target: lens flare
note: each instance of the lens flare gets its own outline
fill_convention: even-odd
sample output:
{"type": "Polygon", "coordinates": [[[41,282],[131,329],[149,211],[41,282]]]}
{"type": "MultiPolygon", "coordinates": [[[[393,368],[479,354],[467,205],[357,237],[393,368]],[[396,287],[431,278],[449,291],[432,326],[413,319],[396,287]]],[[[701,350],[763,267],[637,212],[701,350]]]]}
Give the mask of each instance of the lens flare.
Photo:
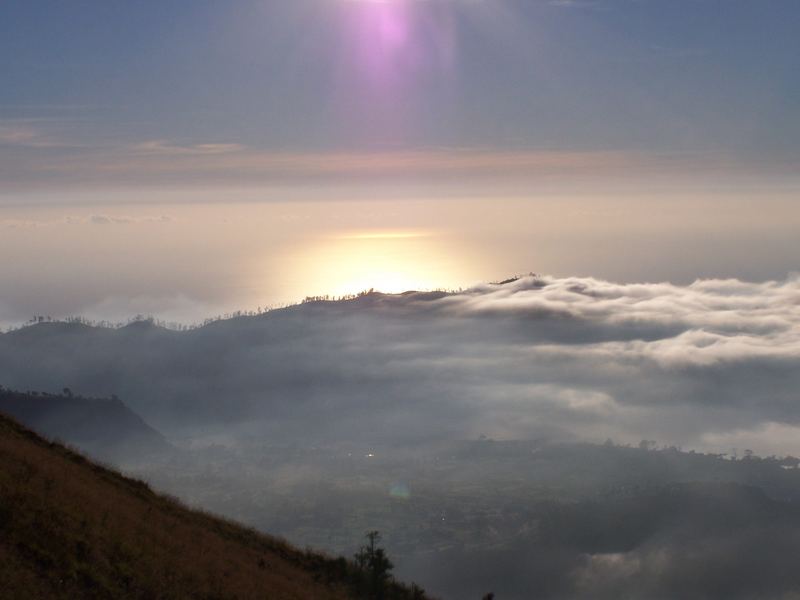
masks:
{"type": "Polygon", "coordinates": [[[407,484],[399,482],[391,484],[390,488],[389,493],[392,498],[403,500],[407,500],[411,498],[411,493],[410,489],[407,484]]]}
{"type": "Polygon", "coordinates": [[[375,87],[384,88],[414,83],[413,79],[432,69],[451,66],[455,53],[455,41],[452,8],[443,4],[413,0],[351,0],[345,3],[344,11],[346,39],[345,46],[348,58],[367,82],[375,87]]]}
{"type": "Polygon", "coordinates": [[[338,33],[340,37],[335,95],[341,123],[346,123],[349,131],[361,144],[402,145],[424,134],[423,99],[435,88],[446,86],[455,63],[456,49],[455,5],[451,2],[412,0],[346,0],[339,5],[338,33]]]}

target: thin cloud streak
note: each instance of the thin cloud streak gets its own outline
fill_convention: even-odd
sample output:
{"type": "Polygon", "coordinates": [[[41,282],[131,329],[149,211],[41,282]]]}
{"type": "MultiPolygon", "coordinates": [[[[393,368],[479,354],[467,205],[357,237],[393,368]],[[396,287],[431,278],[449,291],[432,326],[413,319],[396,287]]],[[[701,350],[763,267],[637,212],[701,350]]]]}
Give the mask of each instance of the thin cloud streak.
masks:
{"type": "Polygon", "coordinates": [[[116,151],[110,156],[89,155],[69,158],[55,162],[48,167],[53,170],[90,169],[105,173],[152,175],[165,174],[186,175],[211,172],[220,175],[307,175],[311,176],[373,174],[377,175],[481,172],[568,172],[595,171],[626,166],[635,163],[635,158],[622,153],[596,152],[526,151],[513,152],[474,150],[469,149],[380,152],[270,152],[248,151],[238,144],[201,144],[190,146],[178,146],[161,141],[135,145],[129,150],[116,151]],[[174,160],[164,161],[164,155],[172,156],[174,160]]]}
{"type": "Polygon", "coordinates": [[[243,151],[246,147],[240,144],[222,143],[207,143],[184,145],[173,144],[166,140],[152,140],[136,144],[131,147],[131,153],[135,155],[181,156],[186,155],[190,156],[201,155],[216,155],[243,151]]]}
{"type": "Polygon", "coordinates": [[[55,148],[64,147],[69,145],[31,126],[25,121],[16,122],[7,120],[5,121],[0,120],[0,147],[4,146],[11,147],[46,148],[55,148]]]}
{"type": "MultiPolygon", "coordinates": [[[[499,150],[488,148],[444,148],[399,150],[307,152],[293,151],[263,151],[237,143],[216,141],[183,143],[160,139],[115,146],[88,147],[65,142],[25,129],[5,131],[6,151],[2,148],[3,132],[0,128],[0,181],[9,189],[25,190],[99,187],[109,189],[163,184],[191,187],[201,185],[266,185],[278,183],[303,183],[337,180],[359,183],[377,180],[434,181],[491,180],[512,181],[574,181],[602,178],[621,180],[651,176],[667,175],[682,180],[686,178],[740,176],[749,172],[736,161],[727,157],[703,155],[650,155],[621,151],[579,151],[540,149],[499,150]]],[[[750,170],[749,175],[758,176],[758,171],[750,170]]]]}

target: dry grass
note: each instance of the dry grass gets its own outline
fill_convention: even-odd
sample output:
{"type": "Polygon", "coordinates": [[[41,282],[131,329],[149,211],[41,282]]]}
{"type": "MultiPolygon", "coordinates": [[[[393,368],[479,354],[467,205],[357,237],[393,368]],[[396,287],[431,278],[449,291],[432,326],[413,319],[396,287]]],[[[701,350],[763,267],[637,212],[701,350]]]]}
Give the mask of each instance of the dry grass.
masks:
{"type": "Polygon", "coordinates": [[[0,414],[0,595],[4,598],[28,598],[254,599],[347,598],[353,571],[351,563],[295,549],[281,541],[218,518],[186,508],[174,500],[154,493],[144,484],[97,465],[58,444],[48,442],[0,414]]]}

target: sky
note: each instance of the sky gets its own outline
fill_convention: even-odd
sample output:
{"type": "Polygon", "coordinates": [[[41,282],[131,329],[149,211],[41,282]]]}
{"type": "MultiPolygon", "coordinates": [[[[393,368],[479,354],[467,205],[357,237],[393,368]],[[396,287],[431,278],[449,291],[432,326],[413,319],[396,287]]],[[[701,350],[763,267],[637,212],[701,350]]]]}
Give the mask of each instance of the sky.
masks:
{"type": "MultiPolygon", "coordinates": [[[[800,42],[799,0],[0,0],[0,385],[15,389],[118,398],[169,439],[228,445],[247,480],[237,487],[256,500],[266,488],[235,447],[258,441],[258,465],[264,464],[264,443],[317,449],[346,442],[416,452],[427,443],[469,439],[656,443],[718,453],[800,454],[800,42]],[[193,328],[155,326],[142,315],[179,326],[242,310],[257,314],[193,328]],[[74,316],[126,326],[111,329],[50,322],[74,316]],[[307,297],[339,298],[373,288],[393,295],[364,294],[343,302],[300,302],[307,297]]],[[[669,574],[664,537],[633,552],[595,555],[630,582],[639,573],[669,574]]],[[[702,539],[714,562],[722,547],[749,558],[752,548],[723,528],[725,544],[702,539]]],[[[321,490],[319,476],[281,464],[299,490],[321,490]]],[[[519,552],[498,572],[519,583],[519,552]]],[[[471,560],[454,563],[462,580],[471,560]]],[[[694,584],[699,559],[686,562],[694,584]]],[[[735,567],[709,571],[729,579],[735,567]]],[[[306,494],[294,504],[309,512],[306,494]]]]}
{"type": "Polygon", "coordinates": [[[175,0],[153,2],[31,0],[0,5],[0,278],[0,324],[13,325],[40,313],[121,319],[141,311],[188,322],[216,312],[292,302],[306,295],[351,293],[363,288],[457,288],[528,271],[635,281],[690,282],[699,277],[733,277],[757,281],[786,279],[797,268],[800,174],[800,42],[796,33],[800,7],[794,0],[683,0],[672,2],[641,0],[175,0]]]}

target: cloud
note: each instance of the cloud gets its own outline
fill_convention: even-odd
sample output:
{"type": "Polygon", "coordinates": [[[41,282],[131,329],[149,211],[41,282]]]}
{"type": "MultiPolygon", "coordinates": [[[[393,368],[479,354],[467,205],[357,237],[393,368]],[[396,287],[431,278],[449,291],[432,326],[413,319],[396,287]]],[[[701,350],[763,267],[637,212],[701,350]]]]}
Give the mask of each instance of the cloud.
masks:
{"type": "MultiPolygon", "coordinates": [[[[756,359],[783,359],[791,361],[800,359],[800,277],[794,276],[782,282],[748,283],[735,280],[699,280],[685,287],[666,283],[636,284],[617,284],[590,278],[556,278],[530,276],[502,286],[484,286],[441,300],[445,313],[466,315],[512,315],[523,320],[550,317],[580,322],[583,326],[583,345],[580,351],[589,355],[647,359],[664,368],[702,366],[756,359]]],[[[546,349],[558,353],[559,345],[546,349]]]]}
{"type": "Polygon", "coordinates": [[[215,155],[239,152],[244,150],[245,146],[233,143],[204,143],[184,145],[173,144],[166,140],[152,140],[133,145],[130,149],[133,154],[140,155],[177,156],[192,156],[215,155]]]}
{"type": "Polygon", "coordinates": [[[148,223],[168,223],[173,221],[172,217],[165,215],[149,215],[141,216],[97,214],[89,215],[68,215],[62,218],[35,219],[13,218],[0,218],[0,227],[12,229],[32,229],[46,227],[54,227],[66,225],[81,225],[85,224],[96,225],[128,225],[148,223]]]}
{"type": "MultiPolygon", "coordinates": [[[[705,597],[780,597],[785,589],[797,589],[790,558],[797,555],[797,528],[782,521],[786,508],[749,486],[723,484],[735,468],[759,486],[764,479],[744,461],[734,463],[686,453],[679,461],[670,453],[541,444],[581,440],[637,444],[641,440],[729,454],[750,449],[762,455],[800,455],[800,354],[800,277],[780,281],[700,280],[685,286],[665,282],[621,284],[594,278],[531,275],[503,283],[481,285],[459,293],[368,294],[341,302],[316,301],[259,315],[217,321],[191,331],[173,331],[142,322],[115,331],[57,322],[0,335],[0,381],[13,388],[55,391],[66,386],[82,394],[117,395],[165,434],[204,445],[213,440],[232,447],[218,472],[202,457],[195,479],[181,469],[174,488],[209,507],[260,523],[283,523],[275,506],[304,506],[316,495],[327,513],[315,531],[302,516],[302,536],[349,527],[351,520],[331,515],[373,513],[372,493],[404,478],[397,471],[423,473],[412,516],[399,514],[384,526],[413,531],[428,521],[425,506],[435,507],[437,520],[449,506],[470,506],[480,517],[469,521],[469,536],[431,552],[427,541],[414,544],[417,572],[453,597],[467,597],[477,589],[494,589],[498,597],[525,598],[532,588],[551,598],[621,598],[634,590],[646,597],[687,597],[686,590],[711,590],[705,597]],[[453,440],[476,439],[483,435],[496,439],[533,439],[536,443],[504,446],[517,457],[455,457],[453,440]],[[377,446],[387,458],[362,478],[353,462],[317,449],[377,446]],[[573,486],[588,493],[553,510],[546,502],[573,486]],[[207,490],[240,489],[243,500],[207,490]],[[265,459],[281,446],[291,450],[265,459]],[[469,500],[452,500],[459,489],[469,500]]],[[[95,307],[95,314],[116,314],[121,303],[131,310],[205,310],[188,298],[119,298],[95,307]]],[[[780,496],[795,473],[764,461],[762,467],[780,496]]]]}
{"type": "Polygon", "coordinates": [[[605,5],[599,0],[549,0],[548,5],[559,8],[597,8],[602,7],[605,5]]]}
{"type": "Polygon", "coordinates": [[[519,173],[534,174],[596,173],[609,169],[621,169],[639,162],[635,157],[613,152],[509,151],[466,149],[368,152],[269,152],[247,149],[236,144],[204,144],[189,146],[178,146],[156,141],[136,145],[122,151],[93,156],[73,156],[62,162],[53,162],[51,169],[68,171],[91,169],[97,177],[137,177],[144,181],[182,179],[194,176],[207,180],[242,179],[252,181],[263,181],[271,179],[359,177],[428,176],[507,174],[519,173]]]}
{"type": "Polygon", "coordinates": [[[56,148],[66,146],[64,143],[56,139],[49,134],[36,127],[32,126],[30,120],[0,120],[0,146],[39,148],[56,148]]]}
{"type": "MultiPolygon", "coordinates": [[[[168,139],[154,139],[117,143],[88,139],[90,132],[68,121],[27,120],[0,120],[0,179],[8,189],[57,189],[118,186],[169,185],[203,186],[218,185],[312,184],[322,182],[371,182],[384,180],[396,184],[398,180],[453,183],[480,180],[514,188],[521,182],[581,182],[588,179],[667,175],[670,181],[681,181],[687,178],[716,178],[726,174],[763,177],[763,165],[756,170],[731,156],[692,153],[646,154],[614,149],[592,151],[566,148],[424,147],[401,149],[357,149],[289,151],[256,148],[234,141],[196,141],[189,143],[168,139]]],[[[774,163],[774,170],[778,175],[796,171],[794,164],[774,163]]]]}
{"type": "Polygon", "coordinates": [[[17,218],[2,218],[0,221],[0,227],[12,229],[33,229],[42,226],[44,222],[31,219],[17,218]]]}
{"type": "Polygon", "coordinates": [[[168,215],[152,216],[136,217],[121,215],[115,215],[95,214],[85,218],[68,218],[68,222],[84,222],[95,225],[123,225],[143,223],[167,223],[173,221],[168,215]]]}
{"type": "MultiPolygon", "coordinates": [[[[619,284],[592,278],[529,276],[508,283],[482,285],[461,293],[374,294],[341,303],[311,303],[257,317],[221,322],[189,333],[153,332],[150,340],[117,332],[92,342],[93,329],[79,350],[65,357],[58,353],[59,341],[46,338],[18,354],[14,335],[0,337],[0,378],[17,387],[59,389],[65,384],[97,394],[118,393],[163,429],[181,424],[190,405],[192,418],[203,421],[222,409],[218,392],[224,392],[226,418],[256,423],[267,415],[278,436],[302,426],[318,435],[349,438],[372,434],[395,438],[473,437],[483,433],[501,438],[612,439],[634,443],[643,438],[694,448],[724,451],[746,431],[751,448],[781,453],[771,439],[776,427],[800,428],[800,408],[795,399],[800,380],[800,278],[754,283],[732,280],[702,280],[683,286],[666,283],[619,284]]],[[[800,453],[800,442],[782,435],[782,453],[800,453]]],[[[112,219],[96,214],[93,222],[110,224],[112,219]]]]}
{"type": "Polygon", "coordinates": [[[681,168],[674,159],[654,159],[621,151],[579,151],[546,149],[438,148],[358,151],[354,150],[293,152],[262,150],[231,142],[209,142],[182,144],[162,139],[144,141],[130,144],[83,146],[63,143],[32,131],[10,130],[6,132],[7,146],[0,162],[0,179],[21,189],[76,185],[85,186],[180,184],[189,185],[303,183],[329,181],[398,180],[449,180],[454,177],[475,179],[504,177],[535,179],[596,177],[660,168],[681,168]],[[29,156],[18,151],[24,145],[30,147],[53,148],[47,155],[29,156]]]}

